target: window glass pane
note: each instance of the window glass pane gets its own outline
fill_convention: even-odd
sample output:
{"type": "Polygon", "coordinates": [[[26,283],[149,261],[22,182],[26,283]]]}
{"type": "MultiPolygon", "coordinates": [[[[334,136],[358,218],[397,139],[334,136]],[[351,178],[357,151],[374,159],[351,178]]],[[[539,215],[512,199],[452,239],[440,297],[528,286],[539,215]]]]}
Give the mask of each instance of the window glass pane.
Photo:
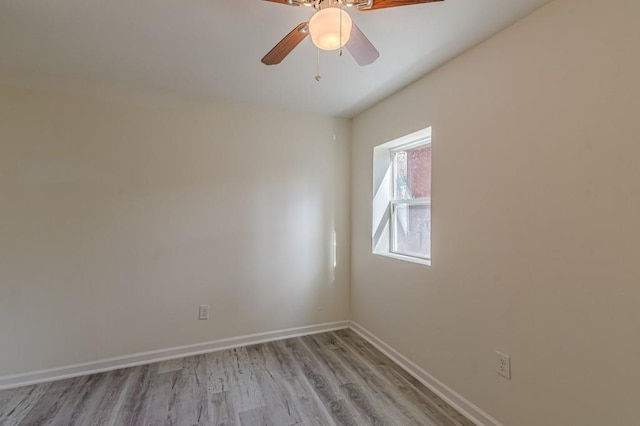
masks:
{"type": "Polygon", "coordinates": [[[395,152],[395,174],[394,178],[395,186],[395,200],[406,200],[431,196],[431,144],[408,150],[395,152]]]}
{"type": "Polygon", "coordinates": [[[394,183],[395,185],[394,192],[396,200],[405,200],[413,198],[410,192],[408,184],[407,165],[407,151],[398,151],[395,155],[395,168],[394,183]]]}
{"type": "Polygon", "coordinates": [[[430,258],[431,209],[430,205],[416,204],[418,205],[396,204],[394,210],[392,217],[394,229],[394,239],[393,243],[394,251],[399,254],[424,258],[430,258]]]}
{"type": "Polygon", "coordinates": [[[410,150],[406,152],[407,160],[407,182],[410,192],[414,198],[431,197],[431,145],[428,145],[410,150]]]}

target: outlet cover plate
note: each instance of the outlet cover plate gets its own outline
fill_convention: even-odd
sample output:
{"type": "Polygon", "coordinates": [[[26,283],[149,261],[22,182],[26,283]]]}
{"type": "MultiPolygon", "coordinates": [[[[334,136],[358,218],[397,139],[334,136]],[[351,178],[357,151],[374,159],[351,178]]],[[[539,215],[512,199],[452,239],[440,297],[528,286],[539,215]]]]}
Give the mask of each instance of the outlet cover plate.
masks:
{"type": "Polygon", "coordinates": [[[511,375],[510,356],[504,354],[496,351],[497,359],[497,373],[502,376],[508,379],[511,379],[511,375]]]}
{"type": "Polygon", "coordinates": [[[199,308],[199,320],[208,320],[209,318],[209,305],[200,305],[199,308]]]}

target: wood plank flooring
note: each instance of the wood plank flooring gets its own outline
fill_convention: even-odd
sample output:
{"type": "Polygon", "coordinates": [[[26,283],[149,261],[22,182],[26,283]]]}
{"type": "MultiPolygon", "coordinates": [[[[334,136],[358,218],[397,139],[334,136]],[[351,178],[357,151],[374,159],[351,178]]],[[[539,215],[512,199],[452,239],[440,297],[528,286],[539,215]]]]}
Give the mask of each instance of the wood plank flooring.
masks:
{"type": "Polygon", "coordinates": [[[433,426],[449,425],[466,426],[473,424],[371,345],[350,330],[332,332],[229,350],[10,390],[0,391],[0,425],[173,425],[278,426],[301,425],[410,425],[433,426]]]}

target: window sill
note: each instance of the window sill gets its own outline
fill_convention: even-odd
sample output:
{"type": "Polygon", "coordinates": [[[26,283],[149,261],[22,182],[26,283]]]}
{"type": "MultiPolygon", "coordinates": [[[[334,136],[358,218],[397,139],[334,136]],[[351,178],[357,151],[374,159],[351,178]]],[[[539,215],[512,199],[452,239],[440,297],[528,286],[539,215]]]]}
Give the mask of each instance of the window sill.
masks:
{"type": "Polygon", "coordinates": [[[406,256],[394,253],[386,252],[388,253],[381,253],[373,252],[374,255],[376,255],[404,261],[408,262],[415,263],[427,266],[431,266],[431,259],[424,259],[408,256],[406,256]]]}

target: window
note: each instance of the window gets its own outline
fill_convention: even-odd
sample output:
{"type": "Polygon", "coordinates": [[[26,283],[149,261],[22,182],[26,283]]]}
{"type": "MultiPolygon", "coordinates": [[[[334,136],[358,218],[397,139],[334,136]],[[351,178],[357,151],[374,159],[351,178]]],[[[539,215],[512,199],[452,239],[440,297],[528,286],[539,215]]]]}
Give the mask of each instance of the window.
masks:
{"type": "Polygon", "coordinates": [[[430,129],[425,129],[374,148],[374,187],[373,210],[373,253],[430,265],[431,255],[431,136],[430,129]]]}

